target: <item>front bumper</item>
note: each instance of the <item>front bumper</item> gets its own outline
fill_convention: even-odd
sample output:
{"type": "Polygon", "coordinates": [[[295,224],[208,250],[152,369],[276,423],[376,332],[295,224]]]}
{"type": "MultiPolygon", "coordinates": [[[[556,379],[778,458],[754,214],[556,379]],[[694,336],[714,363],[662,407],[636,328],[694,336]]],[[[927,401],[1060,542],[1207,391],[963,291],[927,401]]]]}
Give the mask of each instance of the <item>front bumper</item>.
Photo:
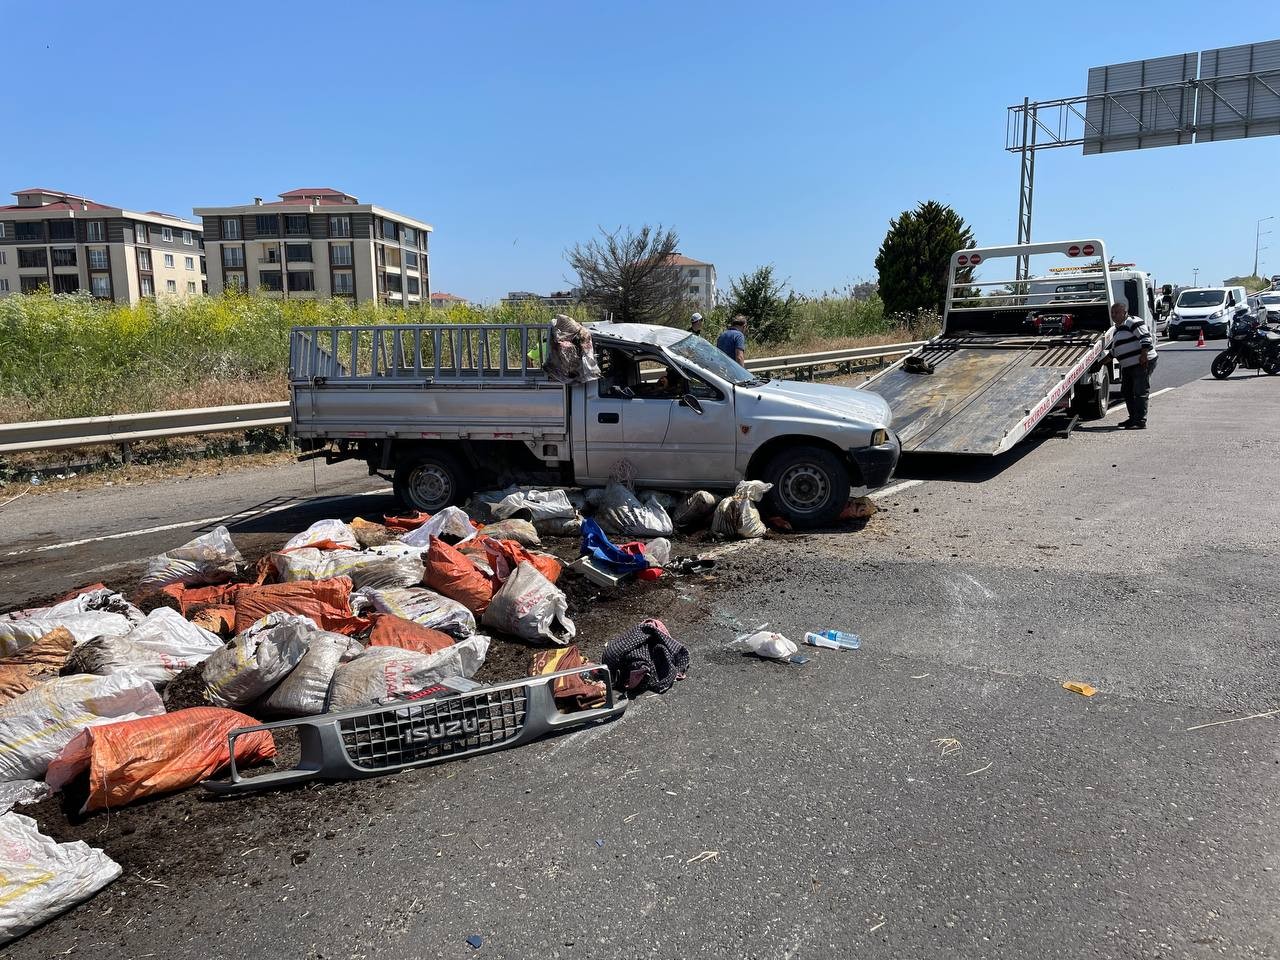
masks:
{"type": "Polygon", "coordinates": [[[858,472],[861,484],[870,489],[880,487],[887,483],[896,468],[900,456],[901,448],[900,442],[895,432],[889,429],[887,441],[880,445],[849,449],[848,454],[858,472]]]}
{"type": "Polygon", "coordinates": [[[1210,320],[1192,319],[1172,321],[1169,326],[1170,336],[1179,336],[1188,335],[1203,330],[1207,335],[1226,336],[1231,322],[1225,319],[1210,320]]]}

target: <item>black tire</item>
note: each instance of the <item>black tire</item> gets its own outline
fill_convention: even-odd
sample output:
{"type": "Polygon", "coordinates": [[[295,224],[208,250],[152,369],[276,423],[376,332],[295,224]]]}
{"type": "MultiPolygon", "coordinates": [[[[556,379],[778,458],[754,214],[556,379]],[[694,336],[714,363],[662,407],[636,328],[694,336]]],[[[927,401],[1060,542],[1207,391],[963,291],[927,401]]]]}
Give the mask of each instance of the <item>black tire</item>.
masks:
{"type": "Polygon", "coordinates": [[[429,513],[435,513],[448,506],[462,504],[472,492],[473,478],[471,472],[461,460],[449,451],[428,449],[413,454],[411,458],[397,466],[393,480],[394,495],[406,506],[429,513]]]}
{"type": "Polygon", "coordinates": [[[1170,328],[1166,335],[1171,342],[1175,342],[1181,339],[1180,334],[1171,328],[1170,328]]]}
{"type": "Polygon", "coordinates": [[[1211,368],[1211,373],[1216,379],[1223,380],[1229,378],[1236,368],[1236,361],[1230,351],[1224,351],[1217,356],[1212,363],[1211,368]]]}
{"type": "Polygon", "coordinates": [[[783,516],[794,528],[805,529],[830,525],[836,521],[849,500],[851,481],[847,464],[835,452],[819,447],[802,445],[787,448],[774,456],[764,470],[763,479],[774,485],[766,500],[766,512],[783,516]]]}
{"type": "Polygon", "coordinates": [[[1077,401],[1077,411],[1084,420],[1099,420],[1105,417],[1110,407],[1111,382],[1109,364],[1104,363],[1101,370],[1102,378],[1100,383],[1095,388],[1084,391],[1077,401]]]}
{"type": "Polygon", "coordinates": [[[1263,359],[1262,369],[1267,375],[1274,376],[1280,373],[1280,355],[1272,354],[1263,359]]]}

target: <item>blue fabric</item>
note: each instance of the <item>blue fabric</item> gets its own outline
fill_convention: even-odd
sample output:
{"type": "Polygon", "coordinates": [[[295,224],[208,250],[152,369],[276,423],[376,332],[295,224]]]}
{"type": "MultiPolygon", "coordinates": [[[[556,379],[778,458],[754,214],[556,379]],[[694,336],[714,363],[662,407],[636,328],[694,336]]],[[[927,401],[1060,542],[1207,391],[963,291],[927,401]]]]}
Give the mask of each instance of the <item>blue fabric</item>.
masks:
{"type": "Polygon", "coordinates": [[[737,360],[737,350],[745,351],[746,345],[745,336],[741,330],[730,327],[718,336],[716,347],[732,359],[737,360]]]}
{"type": "Polygon", "coordinates": [[[646,558],[629,554],[613,544],[609,540],[595,520],[588,518],[583,521],[581,555],[589,556],[602,567],[612,573],[624,574],[647,569],[650,565],[646,558]]]}

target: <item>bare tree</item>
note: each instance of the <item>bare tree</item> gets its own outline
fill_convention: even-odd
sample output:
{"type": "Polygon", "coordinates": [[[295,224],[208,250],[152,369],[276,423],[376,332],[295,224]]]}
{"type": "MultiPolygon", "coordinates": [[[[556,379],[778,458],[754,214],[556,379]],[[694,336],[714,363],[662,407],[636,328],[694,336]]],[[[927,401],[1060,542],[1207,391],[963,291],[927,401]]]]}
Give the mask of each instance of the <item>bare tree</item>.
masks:
{"type": "Polygon", "coordinates": [[[676,230],[646,224],[637,232],[620,227],[611,232],[600,227],[600,237],[575,246],[566,253],[567,262],[577,274],[583,300],[608,312],[616,322],[667,323],[678,318],[685,304],[686,290],[678,268],[672,260],[679,246],[676,230]]]}

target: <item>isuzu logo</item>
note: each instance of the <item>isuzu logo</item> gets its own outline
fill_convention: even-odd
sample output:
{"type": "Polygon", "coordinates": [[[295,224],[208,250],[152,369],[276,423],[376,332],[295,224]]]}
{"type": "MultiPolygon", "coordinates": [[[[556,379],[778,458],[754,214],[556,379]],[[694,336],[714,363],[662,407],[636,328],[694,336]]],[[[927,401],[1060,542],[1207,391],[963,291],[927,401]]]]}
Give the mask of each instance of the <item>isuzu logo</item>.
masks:
{"type": "Polygon", "coordinates": [[[409,742],[419,743],[458,738],[479,733],[481,728],[481,717],[471,717],[430,722],[406,731],[405,737],[409,742]]]}

